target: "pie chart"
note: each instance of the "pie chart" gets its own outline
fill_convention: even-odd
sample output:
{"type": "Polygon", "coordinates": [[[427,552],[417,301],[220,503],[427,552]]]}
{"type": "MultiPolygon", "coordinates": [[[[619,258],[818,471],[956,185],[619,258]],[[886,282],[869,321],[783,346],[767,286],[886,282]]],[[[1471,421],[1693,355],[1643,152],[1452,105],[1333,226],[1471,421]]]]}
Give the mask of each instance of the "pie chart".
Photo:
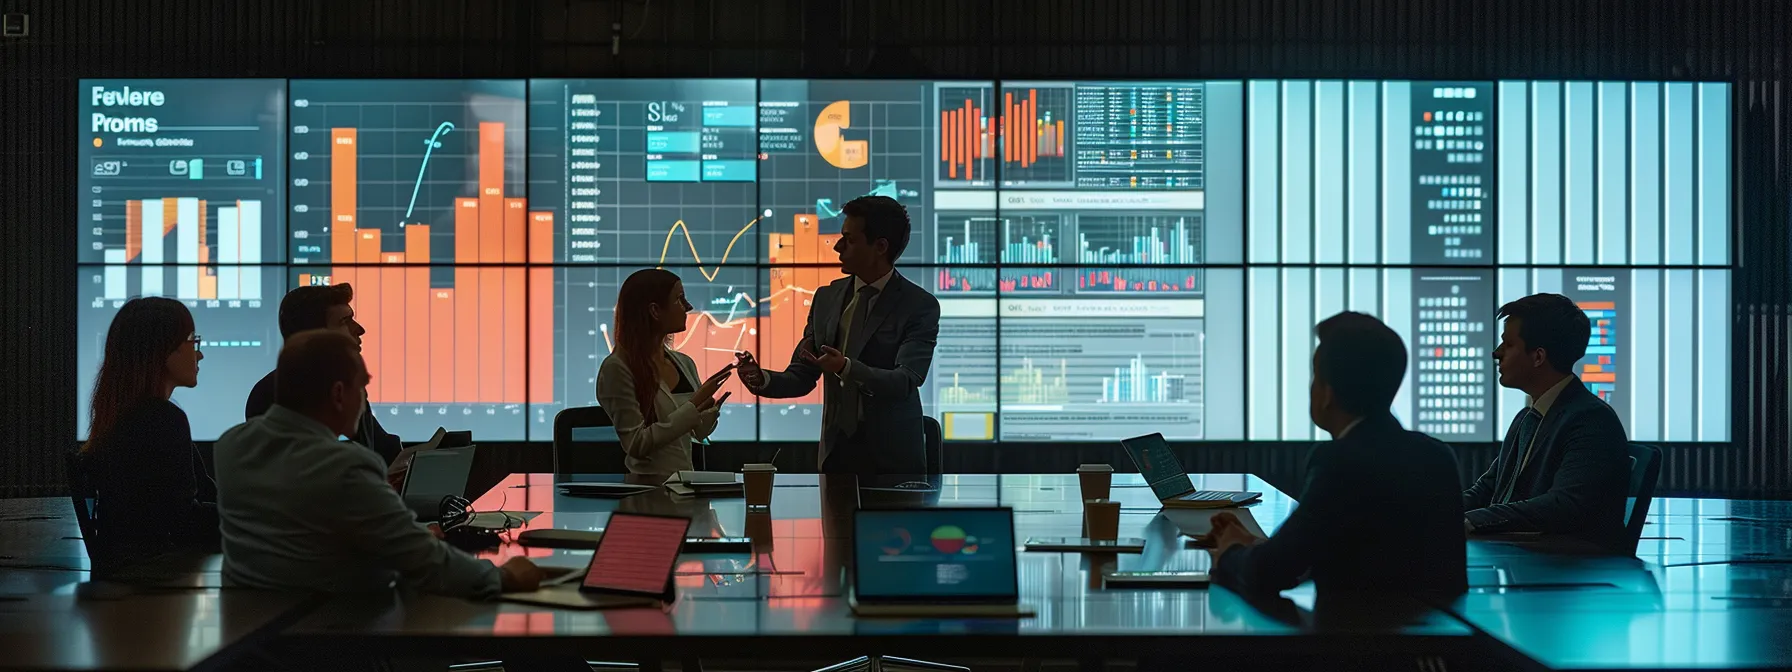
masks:
{"type": "Polygon", "coordinates": [[[850,127],[850,101],[842,100],[827,105],[816,118],[813,135],[816,148],[821,157],[834,167],[848,170],[864,167],[868,160],[868,143],[864,140],[847,140],[842,137],[841,130],[850,127]]]}
{"type": "Polygon", "coordinates": [[[951,525],[945,525],[934,529],[930,536],[930,541],[935,550],[947,554],[957,554],[966,546],[966,533],[961,528],[951,525]]]}
{"type": "Polygon", "coordinates": [[[889,537],[881,549],[885,555],[892,556],[899,555],[908,549],[912,541],[910,534],[906,529],[898,528],[892,530],[889,537]]]}

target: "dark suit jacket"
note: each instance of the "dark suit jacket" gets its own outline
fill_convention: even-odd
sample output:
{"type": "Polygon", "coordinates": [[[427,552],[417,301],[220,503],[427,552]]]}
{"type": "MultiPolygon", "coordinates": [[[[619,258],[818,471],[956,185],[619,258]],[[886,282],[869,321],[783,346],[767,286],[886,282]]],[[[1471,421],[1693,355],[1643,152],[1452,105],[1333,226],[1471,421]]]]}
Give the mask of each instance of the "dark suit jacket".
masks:
{"type": "Polygon", "coordinates": [[[940,304],[934,296],[896,272],[871,306],[865,325],[866,338],[854,337],[856,347],[842,349],[851,364],[841,375],[824,375],[818,365],[802,357],[803,350],[838,343],[842,312],[853,295],[854,279],[850,276],[835,281],[815,292],[803,337],[784,372],[766,371],[766,382],[758,394],[770,398],[791,398],[808,394],[820,381],[825,405],[839,404],[844,395],[857,395],[864,414],[852,436],[832,427],[822,427],[823,472],[870,474],[922,474],[926,472],[924,427],[920,391],[930,367],[939,329],[940,304]]]}
{"type": "MultiPolygon", "coordinates": [[[[404,447],[399,437],[386,433],[369,405],[362,414],[357,435],[353,438],[355,442],[374,451],[382,457],[384,463],[389,467],[404,447]]],[[[245,407],[245,420],[252,419],[264,415],[274,404],[277,372],[271,372],[265,376],[252,388],[245,407]]]]}
{"type": "Polygon", "coordinates": [[[1306,482],[1297,508],[1269,540],[1252,547],[1236,546],[1222,555],[1211,573],[1214,582],[1245,595],[1273,594],[1297,585],[1310,575],[1320,593],[1368,591],[1422,595],[1453,595],[1466,591],[1466,543],[1459,512],[1456,461],[1451,448],[1425,434],[1405,430],[1391,414],[1366,418],[1340,440],[1318,444],[1309,455],[1306,482]]]}
{"type": "Polygon", "coordinates": [[[1565,387],[1545,414],[1534,440],[1530,460],[1521,473],[1517,465],[1526,446],[1515,445],[1517,436],[1507,436],[1494,463],[1461,495],[1465,516],[1478,533],[1537,532],[1570,536],[1602,546],[1613,546],[1625,537],[1623,521],[1629,478],[1627,436],[1615,412],[1576,378],[1565,387]],[[1496,499],[1514,478],[1516,483],[1509,503],[1496,503],[1496,499]]]}

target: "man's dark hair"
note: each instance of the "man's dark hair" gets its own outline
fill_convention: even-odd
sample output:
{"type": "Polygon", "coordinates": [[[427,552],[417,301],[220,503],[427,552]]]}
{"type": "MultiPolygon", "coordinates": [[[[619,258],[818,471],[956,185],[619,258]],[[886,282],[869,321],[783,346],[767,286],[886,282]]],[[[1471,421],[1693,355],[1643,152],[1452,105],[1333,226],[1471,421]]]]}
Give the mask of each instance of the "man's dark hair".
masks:
{"type": "Polygon", "coordinates": [[[296,411],[312,411],[327,401],[333,386],[339,382],[352,387],[362,373],[364,366],[353,338],[340,332],[322,329],[314,329],[300,332],[286,339],[277,359],[275,403],[296,411]]]}
{"type": "Polygon", "coordinates": [[[867,243],[873,244],[880,239],[889,241],[886,256],[891,263],[895,263],[909,243],[911,224],[905,207],[895,200],[887,196],[869,195],[850,200],[841,211],[847,217],[859,217],[863,223],[863,233],[867,243]]]}
{"type": "Polygon", "coordinates": [[[1519,336],[1528,348],[1546,350],[1546,358],[1552,369],[1562,373],[1571,373],[1575,363],[1585,355],[1591,332],[1590,320],[1582,309],[1572,300],[1560,294],[1534,294],[1503,305],[1496,315],[1501,319],[1519,319],[1519,336]]]}
{"type": "Polygon", "coordinates": [[[281,301],[278,317],[279,328],[284,338],[289,338],[300,332],[330,327],[326,324],[328,311],[333,306],[348,305],[353,301],[353,288],[347,283],[325,286],[303,286],[288,292],[281,301]]]}
{"type": "Polygon", "coordinates": [[[1319,342],[1314,357],[1314,376],[1333,389],[1338,407],[1356,416],[1364,417],[1387,413],[1403,381],[1409,355],[1401,337],[1376,317],[1356,312],[1342,312],[1319,323],[1315,329],[1319,342]]]}

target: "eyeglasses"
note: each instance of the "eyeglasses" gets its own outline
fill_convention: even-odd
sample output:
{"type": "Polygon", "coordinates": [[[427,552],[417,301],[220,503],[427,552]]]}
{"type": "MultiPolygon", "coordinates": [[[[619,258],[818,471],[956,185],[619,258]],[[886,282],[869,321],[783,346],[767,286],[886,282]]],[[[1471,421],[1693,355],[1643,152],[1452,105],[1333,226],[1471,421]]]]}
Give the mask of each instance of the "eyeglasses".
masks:
{"type": "Polygon", "coordinates": [[[195,333],[186,340],[193,345],[195,352],[199,351],[202,343],[202,337],[195,333]]]}

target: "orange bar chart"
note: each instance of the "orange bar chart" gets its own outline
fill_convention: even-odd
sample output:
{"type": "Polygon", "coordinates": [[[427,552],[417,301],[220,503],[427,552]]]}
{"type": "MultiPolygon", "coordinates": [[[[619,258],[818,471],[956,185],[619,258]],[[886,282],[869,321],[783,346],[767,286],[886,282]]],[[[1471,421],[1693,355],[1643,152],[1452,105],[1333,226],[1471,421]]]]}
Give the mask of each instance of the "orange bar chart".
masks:
{"type": "MultiPolygon", "coordinates": [[[[442,222],[398,221],[396,230],[361,225],[357,193],[359,128],[331,128],[330,189],[332,281],[354,284],[358,318],[370,333],[362,352],[374,377],[369,394],[382,403],[466,403],[521,404],[531,400],[525,374],[544,378],[542,402],[552,400],[552,304],[532,318],[525,284],[531,277],[522,266],[532,253],[551,261],[554,217],[542,212],[532,221],[525,199],[505,195],[506,123],[480,122],[477,129],[476,194],[453,199],[442,222]],[[437,259],[434,236],[452,226],[452,247],[441,249],[449,259],[437,259]],[[427,265],[436,264],[517,264],[513,267],[455,267],[443,277],[427,265]],[[541,351],[529,353],[529,323],[546,320],[537,337],[541,351]],[[532,355],[546,365],[533,368],[528,362],[532,355]]],[[[215,279],[201,278],[201,292],[215,292],[215,279]]],[[[300,274],[300,284],[310,283],[310,274],[300,274]]]]}

